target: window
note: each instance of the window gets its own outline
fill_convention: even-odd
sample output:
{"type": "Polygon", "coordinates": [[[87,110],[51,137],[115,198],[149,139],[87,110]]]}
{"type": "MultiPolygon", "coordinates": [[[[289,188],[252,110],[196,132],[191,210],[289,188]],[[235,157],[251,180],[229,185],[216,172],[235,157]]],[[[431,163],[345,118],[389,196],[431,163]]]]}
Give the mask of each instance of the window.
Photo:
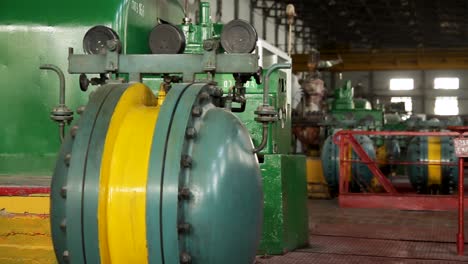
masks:
{"type": "Polygon", "coordinates": [[[391,103],[395,103],[404,102],[405,106],[405,111],[408,112],[412,112],[412,98],[410,97],[392,97],[391,99],[391,103]]]}
{"type": "Polygon", "coordinates": [[[459,114],[458,101],[457,97],[436,97],[434,110],[434,114],[439,115],[457,115],[459,114]]]}
{"type": "Polygon", "coordinates": [[[410,78],[393,78],[395,79],[390,79],[390,90],[413,90],[414,88],[414,79],[410,78]]]}
{"type": "Polygon", "coordinates": [[[442,78],[435,78],[434,81],[434,89],[459,89],[459,78],[448,78],[444,77],[442,78]]]}

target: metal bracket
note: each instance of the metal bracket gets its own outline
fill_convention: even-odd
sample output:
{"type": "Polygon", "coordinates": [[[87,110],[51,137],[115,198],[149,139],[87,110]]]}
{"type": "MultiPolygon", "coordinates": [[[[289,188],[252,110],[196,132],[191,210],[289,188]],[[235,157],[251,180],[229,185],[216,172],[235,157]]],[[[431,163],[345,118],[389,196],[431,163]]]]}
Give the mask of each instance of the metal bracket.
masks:
{"type": "Polygon", "coordinates": [[[182,74],[184,82],[194,81],[197,73],[215,72],[220,73],[256,73],[258,70],[258,56],[255,54],[216,54],[214,50],[205,52],[205,54],[151,54],[125,55],[110,51],[105,54],[77,55],[73,54],[73,49],[70,49],[69,56],[69,73],[74,74],[86,73],[90,74],[113,73],[117,72],[122,73],[131,73],[135,76],[145,74],[182,74]]]}

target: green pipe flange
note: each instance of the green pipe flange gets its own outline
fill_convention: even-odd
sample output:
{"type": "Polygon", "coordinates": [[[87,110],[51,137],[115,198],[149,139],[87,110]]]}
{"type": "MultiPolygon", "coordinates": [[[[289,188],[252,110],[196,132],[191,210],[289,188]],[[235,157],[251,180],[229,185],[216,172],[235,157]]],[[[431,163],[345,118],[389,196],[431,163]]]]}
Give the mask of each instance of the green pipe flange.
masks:
{"type": "MultiPolygon", "coordinates": [[[[191,166],[181,170],[179,176],[181,187],[190,191],[190,199],[181,201],[179,212],[179,230],[181,257],[181,261],[192,260],[192,263],[222,263],[227,264],[252,263],[255,257],[262,225],[263,197],[261,183],[261,174],[258,162],[253,152],[253,145],[248,131],[241,121],[232,113],[216,107],[212,104],[209,96],[210,90],[202,89],[199,94],[192,109],[192,116],[187,127],[185,142],[182,153],[182,157],[189,157],[192,162],[191,166]],[[194,130],[196,133],[187,133],[194,130]]],[[[188,97],[187,103],[194,100],[188,97]]]]}
{"type": "Polygon", "coordinates": [[[183,164],[183,148],[185,141],[185,134],[188,122],[194,112],[192,108],[199,93],[208,84],[204,83],[195,83],[181,95],[180,103],[177,106],[169,128],[170,130],[165,151],[164,166],[162,171],[161,198],[161,227],[164,258],[163,264],[179,264],[184,257],[179,246],[178,233],[179,213],[178,215],[179,201],[179,193],[181,189],[179,176],[183,168],[188,166],[183,164]]]}
{"type": "MultiPolygon", "coordinates": [[[[159,264],[164,263],[164,255],[163,246],[161,242],[162,238],[161,227],[162,229],[161,216],[161,203],[162,193],[161,189],[163,180],[162,176],[163,172],[166,149],[169,147],[167,142],[173,117],[181,96],[186,90],[190,88],[192,84],[173,85],[166,97],[159,113],[152,144],[150,160],[148,172],[146,200],[146,226],[148,254],[148,260],[149,264],[159,264]]],[[[178,258],[178,253],[176,257],[178,258]]]]}
{"type": "Polygon", "coordinates": [[[62,263],[63,254],[67,250],[66,237],[66,221],[65,206],[66,190],[62,187],[66,186],[67,177],[69,166],[69,155],[72,151],[73,140],[71,135],[69,132],[65,138],[64,144],[63,144],[59,153],[51,184],[50,215],[51,227],[51,231],[54,243],[54,250],[57,258],[62,263]]]}
{"type": "MultiPolygon", "coordinates": [[[[91,96],[87,109],[83,113],[77,125],[77,128],[70,131],[77,134],[73,137],[67,137],[68,141],[72,141],[73,155],[71,153],[63,153],[65,159],[69,159],[69,170],[64,172],[59,163],[54,173],[52,187],[53,190],[59,190],[60,193],[52,192],[52,200],[51,215],[54,216],[51,224],[54,230],[58,224],[65,231],[53,233],[54,246],[57,258],[60,263],[85,263],[84,256],[82,221],[83,185],[85,160],[87,155],[90,138],[94,125],[97,116],[101,110],[103,103],[111,91],[110,87],[103,87],[94,92],[91,96]],[[66,196],[64,207],[59,204],[63,196],[66,196]],[[63,182],[60,178],[66,178],[66,184],[58,185],[63,182]],[[62,220],[56,218],[60,216],[64,216],[62,220]]],[[[64,146],[70,143],[65,142],[64,146]]]]}
{"type": "Polygon", "coordinates": [[[83,203],[83,237],[86,263],[100,263],[99,241],[98,218],[98,210],[100,186],[100,176],[101,164],[104,147],[109,125],[115,109],[121,97],[131,84],[125,83],[126,84],[118,83],[105,85],[110,87],[111,92],[104,102],[101,110],[97,117],[91,137],[89,146],[92,148],[88,152],[85,167],[83,203]]]}

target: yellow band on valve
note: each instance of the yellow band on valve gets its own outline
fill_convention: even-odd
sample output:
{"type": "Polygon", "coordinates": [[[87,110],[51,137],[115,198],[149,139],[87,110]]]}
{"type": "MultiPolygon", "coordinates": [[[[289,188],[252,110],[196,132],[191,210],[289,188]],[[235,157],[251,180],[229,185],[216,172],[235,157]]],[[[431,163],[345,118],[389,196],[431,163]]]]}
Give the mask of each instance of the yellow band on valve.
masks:
{"type": "Polygon", "coordinates": [[[155,126],[160,109],[157,98],[145,85],[139,83],[131,86],[123,93],[114,111],[106,137],[101,167],[100,188],[98,214],[99,241],[101,264],[125,264],[134,263],[143,264],[147,263],[146,212],[146,186],[150,153],[155,126]]]}
{"type": "MultiPolygon", "coordinates": [[[[428,137],[428,161],[431,162],[441,162],[441,146],[440,137],[437,137],[432,136],[428,137]]],[[[433,185],[439,185],[442,183],[441,170],[441,165],[428,165],[428,186],[433,185]]]]}

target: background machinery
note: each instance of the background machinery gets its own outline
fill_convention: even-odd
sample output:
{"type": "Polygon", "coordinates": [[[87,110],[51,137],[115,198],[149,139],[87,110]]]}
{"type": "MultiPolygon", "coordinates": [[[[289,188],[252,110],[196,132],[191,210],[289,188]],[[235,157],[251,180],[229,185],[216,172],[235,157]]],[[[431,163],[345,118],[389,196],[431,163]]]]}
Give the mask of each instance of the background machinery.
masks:
{"type": "Polygon", "coordinates": [[[290,71],[286,69],[291,58],[263,41],[256,45],[257,37],[254,28],[244,21],[236,20],[225,25],[211,22],[209,4],[201,1],[198,20],[194,22],[186,17],[178,1],[101,1],[97,3],[64,3],[52,0],[45,3],[27,3],[28,9],[20,8],[18,3],[2,5],[8,14],[2,17],[5,50],[9,53],[4,57],[3,85],[16,88],[2,91],[10,115],[6,118],[2,136],[9,139],[1,149],[0,174],[36,177],[50,175],[61,138],[63,142],[54,172],[51,194],[51,224],[56,256],[60,263],[100,263],[158,262],[209,263],[250,263],[257,251],[257,243],[262,236],[259,252],[263,254],[279,254],[307,244],[307,221],[304,156],[291,155],[290,71]],[[82,45],[86,54],[82,55],[66,48],[82,45]],[[42,47],[25,48],[14,43],[34,44],[42,47]],[[10,72],[22,72],[22,78],[16,78],[10,72]],[[53,89],[59,75],[60,89],[53,89]],[[213,230],[218,230],[215,237],[207,234],[213,230]],[[49,115],[59,128],[47,119],[49,115]],[[63,74],[65,68],[73,75],[63,74]],[[27,112],[20,106],[28,104],[27,112]],[[95,6],[91,11],[83,6],[95,6]],[[264,227],[261,235],[261,221],[264,227]]]}
{"type": "MultiPolygon", "coordinates": [[[[321,148],[321,161],[324,175],[323,180],[319,181],[308,173],[309,197],[323,197],[323,191],[316,187],[317,185],[326,186],[326,191],[333,195],[338,194],[339,172],[339,147],[335,144],[333,139],[335,132],[343,130],[392,131],[447,131],[447,127],[462,125],[460,118],[449,118],[443,121],[437,119],[423,120],[416,116],[412,116],[405,120],[400,118],[401,113],[395,112],[395,106],[384,107],[380,105],[372,105],[366,99],[354,98],[353,88],[348,80],[343,86],[333,91],[333,97],[328,101],[329,109],[325,112],[311,112],[300,115],[296,115],[295,124],[301,126],[322,126],[322,137],[327,137],[321,148]]],[[[379,168],[386,177],[395,178],[397,182],[407,182],[411,190],[422,194],[453,194],[458,184],[457,175],[458,170],[452,138],[448,137],[409,136],[355,135],[358,141],[363,149],[372,160],[378,163],[379,168]]],[[[378,192],[380,188],[374,178],[373,174],[364,163],[353,162],[349,169],[352,176],[350,190],[355,192],[372,190],[378,192]]],[[[355,161],[359,160],[354,150],[350,158],[355,161]]]]}

